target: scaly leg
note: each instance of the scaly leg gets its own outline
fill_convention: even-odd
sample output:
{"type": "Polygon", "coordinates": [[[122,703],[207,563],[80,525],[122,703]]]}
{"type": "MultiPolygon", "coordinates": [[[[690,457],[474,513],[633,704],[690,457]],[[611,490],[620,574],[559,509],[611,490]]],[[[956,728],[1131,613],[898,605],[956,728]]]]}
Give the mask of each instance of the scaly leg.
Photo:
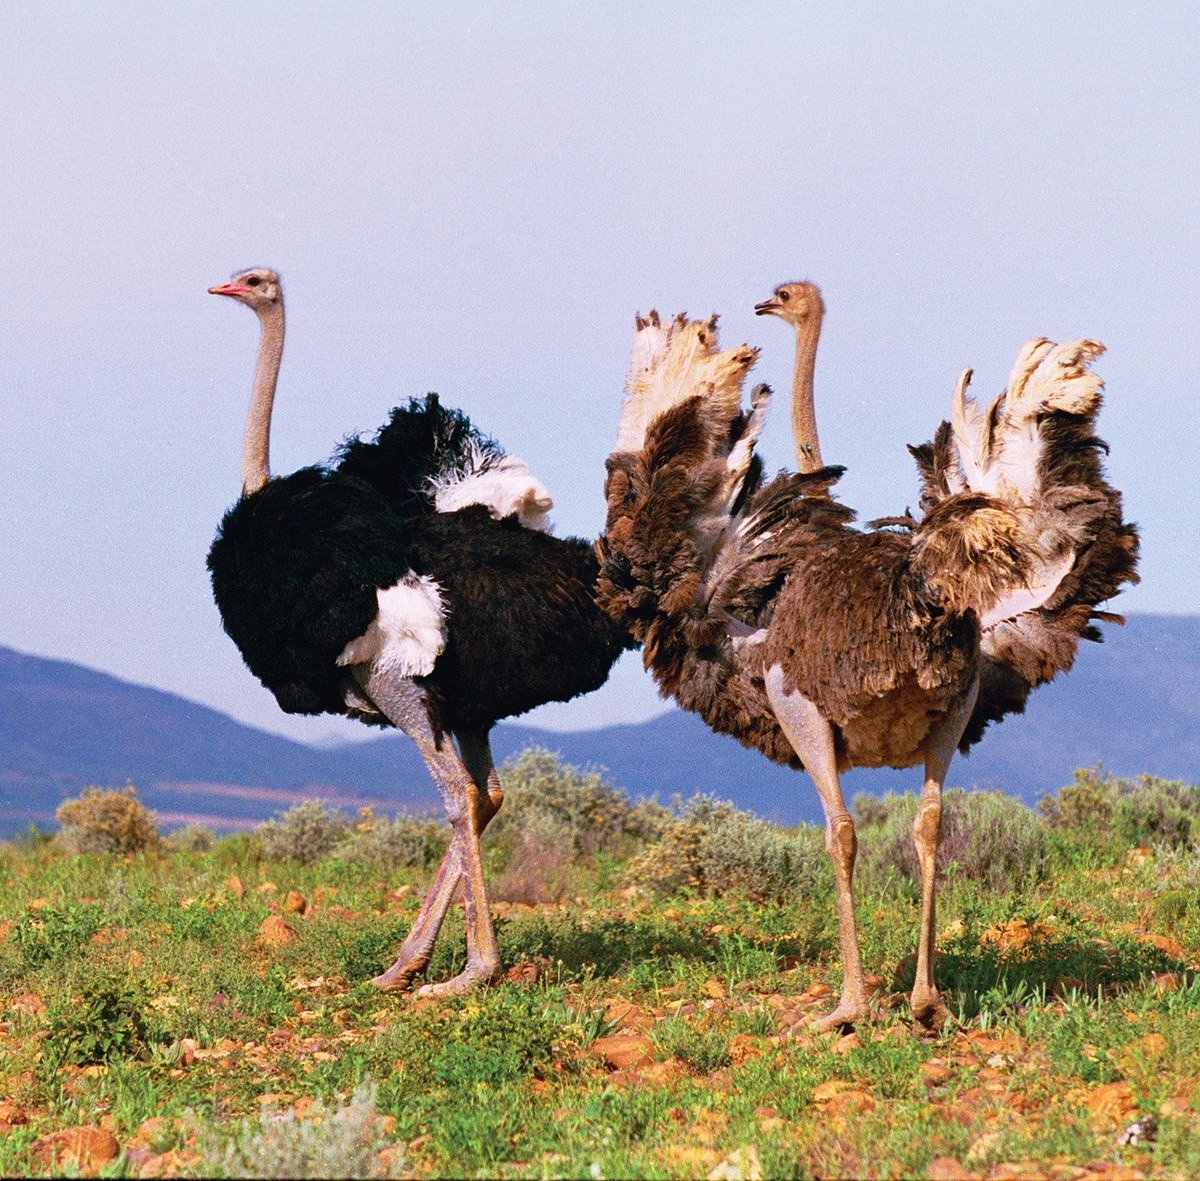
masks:
{"type": "MultiPolygon", "coordinates": [[[[446,852],[411,930],[394,964],[371,982],[383,990],[401,990],[409,987],[427,965],[440,928],[463,876],[462,844],[456,831],[446,852]]],[[[475,814],[479,836],[503,803],[503,792],[494,764],[487,731],[459,733],[458,744],[462,759],[477,789],[478,805],[475,814]]],[[[475,931],[468,925],[468,955],[475,931]]]]}
{"type": "Polygon", "coordinates": [[[826,819],[826,846],[834,862],[837,894],[836,902],[843,973],[842,997],[834,1011],[816,1022],[817,1027],[826,1030],[853,1024],[867,1015],[869,1003],[869,992],[863,972],[853,901],[853,871],[857,848],[853,818],[846,807],[838,777],[832,727],[820,714],[816,706],[799,692],[785,693],[781,668],[775,665],[767,672],[765,680],[767,695],[779,724],[811,776],[819,793],[826,819]]]}
{"type": "MultiPolygon", "coordinates": [[[[438,933],[459,882],[463,882],[468,934],[468,963],[462,974],[443,984],[427,987],[430,992],[463,992],[478,981],[492,979],[499,971],[499,957],[483,880],[479,835],[498,809],[490,791],[480,788],[447,735],[436,733],[432,724],[425,691],[412,680],[387,678],[362,669],[362,688],[382,713],[414,741],[443,798],[453,830],[451,842],[415,922],[394,964],[372,982],[384,990],[404,989],[427,964],[438,933]]],[[[482,769],[479,738],[468,742],[471,761],[482,769]]],[[[493,771],[485,770],[489,783],[493,771]]],[[[481,744],[486,750],[486,735],[481,744]]]]}
{"type": "MultiPolygon", "coordinates": [[[[477,847],[480,835],[502,807],[504,795],[494,764],[487,730],[462,732],[456,735],[462,760],[470,776],[475,789],[471,797],[472,812],[471,827],[477,847]]],[[[494,977],[499,972],[499,953],[496,947],[480,862],[479,895],[484,901],[482,919],[477,905],[473,905],[465,889],[464,894],[468,963],[466,971],[449,981],[424,985],[418,991],[417,996],[433,996],[458,992],[471,985],[477,977],[471,974],[471,964],[488,964],[493,951],[495,965],[487,979],[494,977]]],[[[467,869],[462,864],[458,873],[461,879],[467,869]]]]}
{"type": "Polygon", "coordinates": [[[915,1020],[928,1029],[940,1028],[949,1013],[934,983],[934,966],[936,929],[936,861],[940,837],[941,805],[943,785],[955,750],[975,704],[979,686],[977,680],[966,695],[932,732],[925,751],[925,779],[913,828],[913,832],[921,877],[922,911],[915,980],[910,1000],[915,1020]]]}

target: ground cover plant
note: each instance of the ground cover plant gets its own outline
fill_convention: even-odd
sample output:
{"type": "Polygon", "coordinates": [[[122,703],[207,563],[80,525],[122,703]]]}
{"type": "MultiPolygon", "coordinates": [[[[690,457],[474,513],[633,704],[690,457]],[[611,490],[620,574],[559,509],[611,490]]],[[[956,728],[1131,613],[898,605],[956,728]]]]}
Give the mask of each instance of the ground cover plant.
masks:
{"type": "MultiPolygon", "coordinates": [[[[900,834],[912,811],[908,798],[860,799],[864,957],[879,994],[875,1018],[850,1034],[810,1032],[805,1019],[829,1008],[837,979],[836,936],[817,830],[782,830],[708,797],[666,806],[638,804],[600,778],[533,751],[505,769],[514,811],[487,854],[509,888],[495,909],[506,977],[494,987],[448,1002],[377,993],[365,982],[389,961],[412,920],[445,838],[426,818],[386,818],[306,805],[255,833],[157,835],[129,851],[36,835],[0,847],[0,1173],[7,1175],[669,1177],[1187,1177],[1200,1173],[1200,887],[1200,788],[1154,780],[1112,780],[1088,770],[1036,811],[977,792],[948,799],[943,893],[939,901],[939,971],[956,1019],[935,1035],[913,1033],[906,1008],[919,906],[900,834]],[[530,831],[570,847],[540,857],[530,831]]],[[[462,939],[441,940],[430,973],[455,972],[462,939]]],[[[115,812],[95,792],[88,806],[107,825],[115,812]]]]}

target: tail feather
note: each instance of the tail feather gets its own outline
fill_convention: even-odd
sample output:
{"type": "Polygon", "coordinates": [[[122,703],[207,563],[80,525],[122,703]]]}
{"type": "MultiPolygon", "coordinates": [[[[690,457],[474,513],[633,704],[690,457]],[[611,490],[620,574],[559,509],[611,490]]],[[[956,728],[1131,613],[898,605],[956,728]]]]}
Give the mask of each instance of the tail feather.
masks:
{"type": "Polygon", "coordinates": [[[436,512],[451,512],[475,504],[483,504],[497,519],[515,514],[524,526],[551,532],[548,514],[554,503],[544,484],[532,474],[524,460],[506,453],[496,441],[481,433],[461,411],[442,407],[437,395],[431,392],[423,399],[411,399],[407,405],[394,408],[388,422],[372,440],[348,439],[339,449],[336,466],[338,473],[362,479],[383,494],[402,518],[436,512]]]}
{"type": "Polygon", "coordinates": [[[963,751],[979,739],[988,723],[1023,709],[1030,690],[1071,667],[1079,640],[1102,638],[1094,622],[1112,619],[1096,607],[1136,578],[1138,531],[1123,520],[1120,495],[1105,480],[1100,456],[1108,448],[1094,433],[1095,417],[1102,403],[1103,381],[1089,366],[1105,350],[1097,340],[1079,339],[1060,344],[1038,337],[1022,347],[1006,388],[985,411],[966,396],[966,377],[956,390],[951,421],[940,426],[931,443],[911,449],[922,477],[924,519],[915,531],[918,555],[923,545],[933,580],[974,605],[981,617],[984,665],[979,699],[962,741],[963,751]],[[964,503],[979,497],[979,522],[964,503]]]}
{"type": "Polygon", "coordinates": [[[601,606],[643,642],[643,659],[663,692],[699,714],[718,732],[728,733],[779,762],[798,767],[798,758],[770,712],[754,641],[769,620],[777,594],[800,549],[842,527],[854,515],[831,499],[813,496],[835,483],[842,469],[825,469],[807,476],[783,475],[763,486],[761,462],[754,451],[771,397],[766,385],[753,389],[748,410],[742,406],[742,384],[758,353],[748,347],[719,351],[715,322],[677,318],[665,327],[655,314],[638,320],[630,374],[616,448],[608,461],[606,533],[596,545],[601,565],[597,596],[601,606]]]}

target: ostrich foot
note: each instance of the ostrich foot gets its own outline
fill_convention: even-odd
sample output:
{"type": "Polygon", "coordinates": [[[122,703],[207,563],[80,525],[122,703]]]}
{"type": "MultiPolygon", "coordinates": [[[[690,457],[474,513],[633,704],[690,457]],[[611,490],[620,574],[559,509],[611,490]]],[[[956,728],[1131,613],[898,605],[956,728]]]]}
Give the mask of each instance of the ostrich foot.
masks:
{"type": "Polygon", "coordinates": [[[500,976],[500,968],[498,963],[493,966],[484,965],[468,966],[465,970],[447,981],[426,984],[417,990],[416,997],[433,998],[460,995],[470,991],[478,986],[492,982],[500,976]]]}
{"type": "Polygon", "coordinates": [[[910,1001],[914,1022],[925,1030],[936,1032],[941,1030],[951,1014],[936,988],[920,990],[914,988],[910,1001]]]}
{"type": "Polygon", "coordinates": [[[808,1023],[808,1028],[817,1032],[828,1032],[837,1030],[846,1031],[852,1028],[868,1016],[869,1003],[866,997],[851,999],[843,997],[836,1008],[829,1014],[811,1018],[808,1023]]]}
{"type": "Polygon", "coordinates": [[[382,991],[399,991],[409,988],[417,976],[425,970],[429,958],[428,954],[422,955],[401,956],[392,966],[370,981],[374,986],[382,991]]]}

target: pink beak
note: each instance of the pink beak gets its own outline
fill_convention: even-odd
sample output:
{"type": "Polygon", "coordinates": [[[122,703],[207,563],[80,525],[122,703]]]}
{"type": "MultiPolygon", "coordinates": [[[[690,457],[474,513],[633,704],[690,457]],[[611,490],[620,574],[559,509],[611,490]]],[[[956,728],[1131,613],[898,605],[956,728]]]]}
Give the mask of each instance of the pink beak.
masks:
{"type": "Polygon", "coordinates": [[[242,294],[250,294],[252,289],[244,285],[231,282],[211,287],[208,289],[208,293],[230,296],[234,296],[242,294]]]}

